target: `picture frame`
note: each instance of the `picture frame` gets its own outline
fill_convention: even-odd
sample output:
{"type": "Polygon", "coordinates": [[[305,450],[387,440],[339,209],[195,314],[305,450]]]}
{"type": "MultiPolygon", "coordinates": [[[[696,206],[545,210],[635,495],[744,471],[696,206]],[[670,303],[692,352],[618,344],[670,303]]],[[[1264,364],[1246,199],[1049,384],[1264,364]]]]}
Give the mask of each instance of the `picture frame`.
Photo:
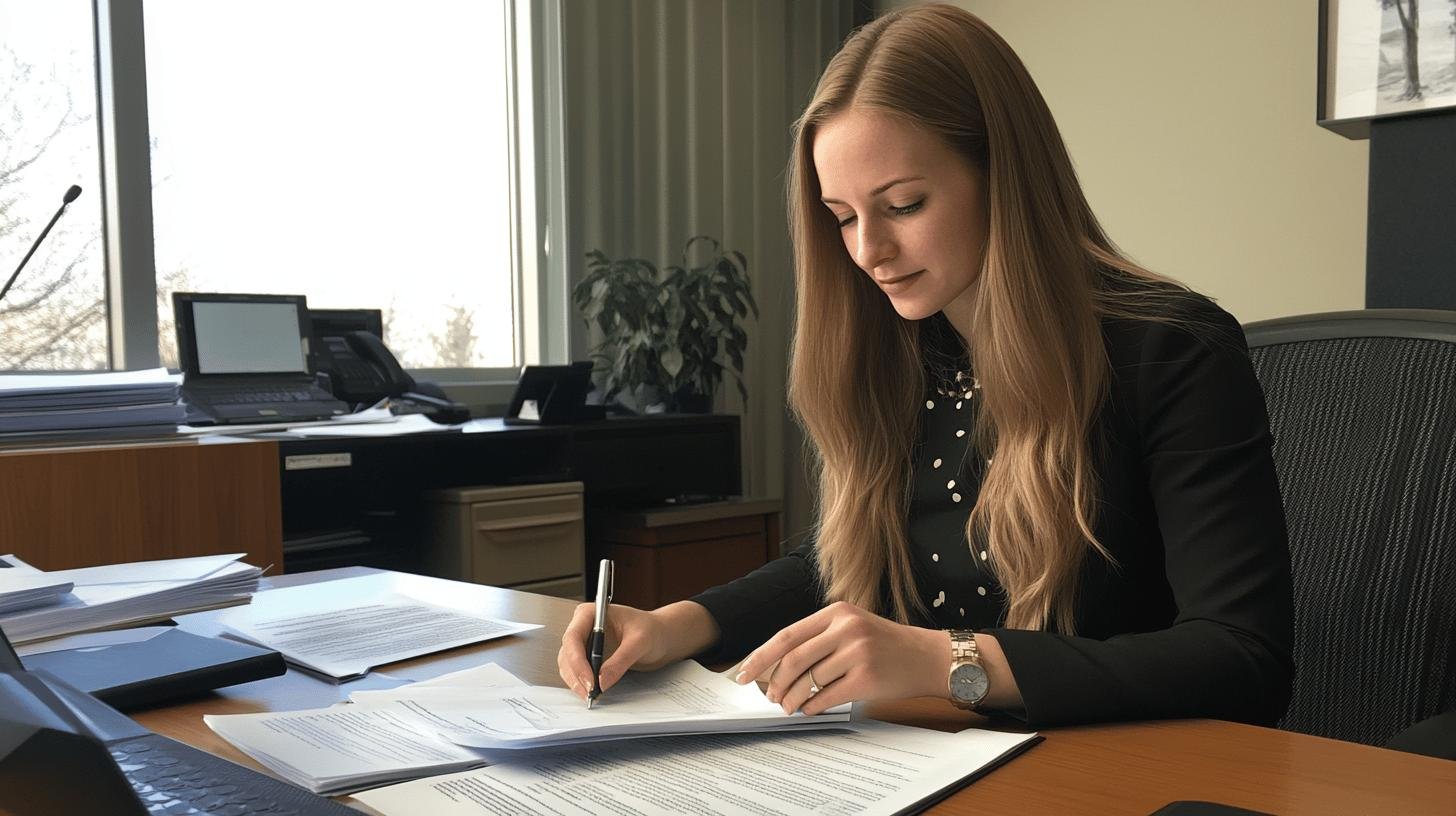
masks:
{"type": "Polygon", "coordinates": [[[1371,121],[1393,117],[1431,114],[1456,109],[1456,16],[1450,3],[1437,0],[1319,0],[1319,16],[1317,124],[1351,139],[1369,138],[1371,121]]]}

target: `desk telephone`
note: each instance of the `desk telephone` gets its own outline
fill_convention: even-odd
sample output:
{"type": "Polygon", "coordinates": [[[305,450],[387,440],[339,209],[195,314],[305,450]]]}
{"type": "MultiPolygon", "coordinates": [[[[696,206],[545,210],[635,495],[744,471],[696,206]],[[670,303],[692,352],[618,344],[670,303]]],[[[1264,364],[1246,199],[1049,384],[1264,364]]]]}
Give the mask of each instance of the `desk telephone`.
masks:
{"type": "Polygon", "coordinates": [[[366,330],[350,330],[339,334],[329,333],[316,337],[315,347],[317,356],[315,370],[328,377],[328,386],[337,398],[358,407],[368,407],[387,397],[398,407],[419,407],[433,421],[449,424],[465,422],[471,417],[465,405],[451,401],[435,384],[418,382],[408,374],[378,336],[366,330]]]}

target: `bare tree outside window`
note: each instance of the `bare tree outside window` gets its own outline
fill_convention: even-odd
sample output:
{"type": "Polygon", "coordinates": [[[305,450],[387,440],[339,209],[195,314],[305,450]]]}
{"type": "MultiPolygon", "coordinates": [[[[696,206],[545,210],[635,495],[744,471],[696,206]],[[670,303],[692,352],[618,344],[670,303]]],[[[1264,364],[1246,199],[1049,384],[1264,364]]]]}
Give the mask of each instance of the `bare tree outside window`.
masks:
{"type": "Polygon", "coordinates": [[[45,370],[96,369],[107,368],[107,314],[100,233],[93,98],[73,89],[89,87],[90,61],[74,57],[47,66],[28,61],[6,45],[0,48],[0,268],[7,279],[52,215],[70,183],[81,182],[88,195],[72,205],[30,261],[0,306],[0,370],[45,370]]]}
{"type": "Polygon", "coordinates": [[[451,306],[450,315],[442,332],[432,335],[431,340],[438,361],[437,365],[444,367],[470,367],[474,364],[476,337],[474,333],[474,312],[461,305],[451,306]]]}

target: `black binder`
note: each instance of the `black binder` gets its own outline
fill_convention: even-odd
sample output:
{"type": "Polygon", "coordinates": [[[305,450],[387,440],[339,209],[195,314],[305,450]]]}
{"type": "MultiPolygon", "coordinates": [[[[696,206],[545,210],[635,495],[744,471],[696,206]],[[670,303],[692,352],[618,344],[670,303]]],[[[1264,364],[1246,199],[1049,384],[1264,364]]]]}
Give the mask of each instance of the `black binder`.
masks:
{"type": "Polygon", "coordinates": [[[205,637],[174,629],[142,642],[35,654],[21,659],[27,670],[43,669],[118,709],[130,709],[197,694],[217,688],[282,675],[287,671],[285,661],[278,652],[226,639],[205,637]]]}

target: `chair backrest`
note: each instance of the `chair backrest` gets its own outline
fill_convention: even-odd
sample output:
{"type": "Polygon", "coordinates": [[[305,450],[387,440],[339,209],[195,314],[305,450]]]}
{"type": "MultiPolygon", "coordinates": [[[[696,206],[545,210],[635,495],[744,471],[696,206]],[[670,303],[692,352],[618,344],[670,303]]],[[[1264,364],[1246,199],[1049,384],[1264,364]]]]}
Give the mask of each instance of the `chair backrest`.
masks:
{"type": "Polygon", "coordinates": [[[1296,676],[1292,700],[1280,727],[1304,733],[1380,745],[1400,730],[1427,716],[1456,708],[1456,311],[1382,309],[1318,314],[1258,322],[1245,327],[1254,366],[1264,391],[1289,532],[1294,585],[1296,676]]]}

